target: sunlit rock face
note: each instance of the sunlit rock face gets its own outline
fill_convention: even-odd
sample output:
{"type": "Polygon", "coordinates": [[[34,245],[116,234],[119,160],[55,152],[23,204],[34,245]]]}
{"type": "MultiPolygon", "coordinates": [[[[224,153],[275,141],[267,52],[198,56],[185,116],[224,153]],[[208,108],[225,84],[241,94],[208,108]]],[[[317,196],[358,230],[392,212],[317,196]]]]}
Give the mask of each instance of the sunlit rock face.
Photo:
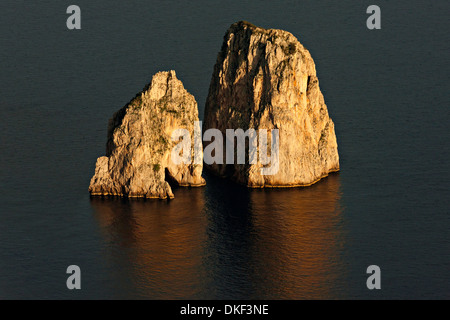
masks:
{"type": "MultiPolygon", "coordinates": [[[[279,129],[279,158],[277,173],[267,175],[261,174],[261,168],[269,166],[259,161],[253,164],[213,164],[205,166],[215,173],[251,187],[277,187],[309,185],[328,175],[328,173],[339,170],[339,159],[334,124],[330,117],[321,92],[314,62],[309,52],[291,33],[281,30],[259,28],[247,22],[239,22],[232,25],[226,34],[214,68],[205,109],[203,130],[217,128],[225,135],[226,129],[279,129]]],[[[209,142],[204,141],[205,152],[209,142]]],[[[226,148],[224,147],[224,162],[226,157],[226,148]]],[[[262,150],[258,144],[258,154],[262,150]]],[[[270,139],[267,147],[270,151],[270,139]]]]}
{"type": "Polygon", "coordinates": [[[173,131],[177,129],[187,129],[193,138],[195,123],[198,119],[198,113],[197,104],[194,97],[186,91],[181,81],[177,79],[175,71],[161,72],[154,75],[150,84],[124,107],[115,113],[109,123],[106,156],[98,158],[94,175],[91,180],[89,188],[90,195],[104,195],[151,198],[174,198],[169,182],[181,186],[200,186],[205,184],[205,180],[201,176],[203,168],[202,164],[174,164],[171,159],[171,152],[176,143],[171,140],[173,131]]]}

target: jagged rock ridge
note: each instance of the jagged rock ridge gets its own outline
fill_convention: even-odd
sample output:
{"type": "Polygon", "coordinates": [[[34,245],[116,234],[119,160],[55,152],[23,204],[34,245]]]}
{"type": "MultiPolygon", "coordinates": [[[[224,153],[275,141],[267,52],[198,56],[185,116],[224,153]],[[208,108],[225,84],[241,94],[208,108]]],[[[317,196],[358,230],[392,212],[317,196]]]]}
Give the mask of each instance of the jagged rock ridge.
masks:
{"type": "Polygon", "coordinates": [[[259,162],[255,164],[214,164],[205,166],[215,173],[251,187],[276,187],[309,185],[328,175],[328,173],[339,170],[339,159],[334,124],[330,117],[321,92],[314,62],[309,52],[291,33],[281,30],[259,28],[249,23],[241,21],[232,25],[227,32],[214,69],[206,104],[203,130],[216,127],[225,135],[225,129],[279,129],[279,171],[272,175],[261,175],[260,168],[264,166],[259,162]]]}
{"type": "Polygon", "coordinates": [[[104,195],[151,198],[174,198],[170,183],[181,186],[201,186],[205,184],[205,180],[201,176],[203,168],[202,164],[174,164],[171,160],[171,151],[176,143],[171,140],[173,130],[182,128],[188,130],[194,136],[194,125],[198,118],[197,104],[194,97],[186,91],[181,81],[177,79],[175,71],[161,72],[154,75],[150,84],[124,107],[115,113],[109,123],[106,156],[98,158],[94,175],[91,180],[89,188],[90,195],[104,195]]]}

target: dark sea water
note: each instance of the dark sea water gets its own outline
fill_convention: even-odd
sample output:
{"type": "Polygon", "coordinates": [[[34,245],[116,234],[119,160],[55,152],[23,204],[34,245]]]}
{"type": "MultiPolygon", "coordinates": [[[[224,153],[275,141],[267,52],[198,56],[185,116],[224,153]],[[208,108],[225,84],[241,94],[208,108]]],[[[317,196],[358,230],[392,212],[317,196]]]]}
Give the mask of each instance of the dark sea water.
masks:
{"type": "Polygon", "coordinates": [[[450,181],[449,8],[449,1],[375,1],[382,9],[382,30],[370,31],[366,28],[366,9],[373,1],[76,1],[82,12],[82,30],[69,31],[66,27],[68,1],[0,1],[0,122],[0,299],[60,298],[229,299],[401,299],[450,298],[450,181]],[[173,202],[90,198],[87,190],[97,157],[105,153],[107,120],[149,82],[154,72],[175,69],[178,77],[197,99],[201,117],[216,56],[228,26],[241,19],[263,27],[285,29],[294,34],[309,49],[315,61],[320,82],[330,114],[335,123],[342,170],[308,188],[269,190],[251,190],[205,174],[207,187],[194,189],[176,189],[173,202]],[[66,267],[73,264],[81,266],[82,290],[72,291],[66,289],[66,267]],[[366,288],[367,266],[380,265],[382,289],[371,291],[366,288]]]}

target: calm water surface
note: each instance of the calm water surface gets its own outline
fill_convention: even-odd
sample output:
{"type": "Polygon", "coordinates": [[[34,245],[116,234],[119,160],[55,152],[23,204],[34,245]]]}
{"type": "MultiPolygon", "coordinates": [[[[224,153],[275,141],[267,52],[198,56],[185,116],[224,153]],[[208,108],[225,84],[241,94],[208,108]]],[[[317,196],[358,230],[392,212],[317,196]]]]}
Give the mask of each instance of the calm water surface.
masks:
{"type": "Polygon", "coordinates": [[[197,1],[193,2],[153,1],[113,4],[109,1],[77,1],[82,10],[82,31],[66,30],[66,5],[48,1],[19,2],[7,0],[0,3],[0,89],[1,130],[0,142],[0,298],[129,298],[144,299],[203,298],[254,299],[450,298],[449,123],[449,1],[377,1],[382,10],[382,30],[370,32],[365,26],[367,1],[227,1],[197,1]],[[105,152],[107,119],[148,83],[157,71],[175,69],[187,89],[196,97],[202,116],[212,70],[227,27],[238,20],[247,20],[259,26],[289,30],[312,52],[327,106],[336,126],[342,170],[309,188],[270,190],[250,190],[205,174],[207,187],[195,189],[176,189],[174,201],[154,201],[90,198],[87,190],[97,157],[105,152]],[[375,292],[366,289],[366,268],[374,263],[382,269],[382,290],[375,292]],[[82,290],[75,292],[66,289],[66,268],[73,263],[82,269],[82,290]]]}

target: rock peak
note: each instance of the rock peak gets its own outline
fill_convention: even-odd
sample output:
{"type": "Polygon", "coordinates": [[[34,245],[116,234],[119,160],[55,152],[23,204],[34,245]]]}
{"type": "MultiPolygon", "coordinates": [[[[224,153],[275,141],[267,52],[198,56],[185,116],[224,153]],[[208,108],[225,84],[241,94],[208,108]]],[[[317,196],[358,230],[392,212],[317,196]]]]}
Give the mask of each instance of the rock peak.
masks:
{"type": "Polygon", "coordinates": [[[158,72],[154,75],[153,76],[151,81],[149,85],[147,86],[149,87],[158,83],[163,82],[168,82],[174,80],[178,80],[176,74],[177,73],[173,70],[169,70],[171,71],[162,71],[158,72]]]}
{"type": "Polygon", "coordinates": [[[232,24],[229,28],[225,36],[227,37],[228,35],[233,33],[237,34],[241,31],[245,31],[249,32],[253,34],[265,34],[269,36],[276,36],[280,37],[287,38],[292,41],[298,41],[298,39],[291,33],[287,31],[279,29],[274,29],[272,28],[268,29],[261,27],[255,25],[247,21],[240,21],[232,24]]]}
{"type": "Polygon", "coordinates": [[[259,27],[247,21],[242,20],[232,24],[229,29],[230,30],[235,30],[248,28],[253,29],[258,29],[259,27]]]}

